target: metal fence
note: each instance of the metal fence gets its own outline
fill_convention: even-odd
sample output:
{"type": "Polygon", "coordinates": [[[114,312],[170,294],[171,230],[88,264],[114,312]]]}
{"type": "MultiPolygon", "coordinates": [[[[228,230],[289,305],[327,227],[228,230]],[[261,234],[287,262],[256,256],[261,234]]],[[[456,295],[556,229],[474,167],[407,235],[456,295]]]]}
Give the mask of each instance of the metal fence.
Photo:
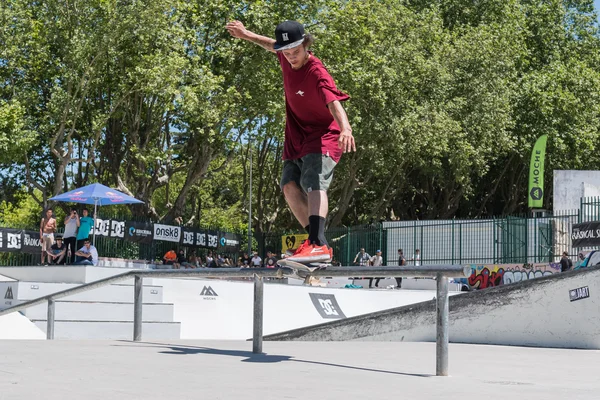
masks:
{"type": "MultiPolygon", "coordinates": [[[[415,265],[418,261],[421,265],[460,264],[488,264],[511,263],[516,264],[558,262],[563,251],[567,251],[572,258],[580,251],[589,249],[573,249],[570,235],[573,224],[597,218],[600,208],[600,199],[582,199],[582,210],[563,211],[554,213],[538,213],[531,215],[509,216],[484,219],[462,220],[455,219],[449,220],[396,221],[360,226],[329,229],[326,233],[327,240],[334,251],[334,260],[343,265],[352,265],[357,253],[362,247],[372,256],[378,250],[382,250],[385,265],[396,265],[398,261],[398,250],[402,249],[408,265],[415,265]],[[421,252],[417,260],[416,253],[417,249],[421,252]]],[[[264,254],[269,250],[278,253],[282,250],[282,236],[303,233],[299,231],[288,231],[258,235],[259,253],[264,254]]]]}
{"type": "Polygon", "coordinates": [[[387,260],[389,264],[398,260],[397,250],[402,249],[408,264],[423,263],[431,265],[450,263],[464,264],[533,263],[558,262],[563,251],[567,251],[571,254],[576,253],[571,246],[570,235],[572,224],[578,223],[578,212],[567,212],[562,215],[511,216],[500,218],[473,220],[418,221],[389,222],[382,224],[388,240],[387,260]],[[420,250],[420,261],[416,256],[416,249],[420,250]]]}

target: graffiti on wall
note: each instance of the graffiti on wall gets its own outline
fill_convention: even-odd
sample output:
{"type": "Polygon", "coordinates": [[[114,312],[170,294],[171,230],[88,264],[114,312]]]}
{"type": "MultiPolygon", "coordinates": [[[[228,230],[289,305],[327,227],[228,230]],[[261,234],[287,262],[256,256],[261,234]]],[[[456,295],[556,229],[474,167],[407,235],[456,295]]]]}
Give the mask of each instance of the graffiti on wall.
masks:
{"type": "Polygon", "coordinates": [[[544,263],[542,264],[509,264],[487,265],[471,265],[472,273],[468,280],[469,285],[474,289],[481,289],[503,285],[541,277],[551,275],[556,272],[560,272],[560,263],[544,263]]]}

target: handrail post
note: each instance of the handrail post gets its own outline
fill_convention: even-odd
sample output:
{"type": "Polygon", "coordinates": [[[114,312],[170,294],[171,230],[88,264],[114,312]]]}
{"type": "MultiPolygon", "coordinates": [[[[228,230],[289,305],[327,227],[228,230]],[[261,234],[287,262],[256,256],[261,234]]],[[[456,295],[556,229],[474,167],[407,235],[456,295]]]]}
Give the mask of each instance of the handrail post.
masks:
{"type": "Polygon", "coordinates": [[[142,333],[142,308],[143,300],[142,296],[143,282],[143,277],[136,275],[135,274],[134,294],[134,324],[133,341],[141,341],[142,333]]]}
{"type": "Polygon", "coordinates": [[[47,340],[53,340],[54,338],[55,313],[55,301],[52,297],[48,299],[47,314],[47,340]]]}
{"type": "Polygon", "coordinates": [[[264,288],[263,277],[256,274],[254,276],[254,304],[253,327],[253,353],[258,354],[262,353],[263,331],[263,296],[264,288]]]}
{"type": "Polygon", "coordinates": [[[442,274],[438,274],[436,279],[437,287],[436,303],[437,319],[436,352],[436,376],[448,376],[448,358],[449,336],[449,307],[448,284],[448,278],[443,276],[442,274]]]}

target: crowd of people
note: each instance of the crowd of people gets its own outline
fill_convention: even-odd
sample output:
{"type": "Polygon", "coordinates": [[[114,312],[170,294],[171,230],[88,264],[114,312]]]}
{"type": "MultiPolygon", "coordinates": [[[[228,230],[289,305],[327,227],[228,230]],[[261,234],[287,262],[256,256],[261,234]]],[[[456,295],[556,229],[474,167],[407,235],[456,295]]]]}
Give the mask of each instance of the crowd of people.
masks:
{"type": "Polygon", "coordinates": [[[213,251],[208,251],[204,256],[196,254],[196,251],[192,250],[187,256],[183,249],[172,248],[162,257],[162,265],[171,265],[173,269],[215,268],[233,267],[248,268],[275,268],[278,259],[274,252],[267,251],[264,259],[260,257],[255,250],[252,254],[252,258],[246,251],[236,260],[228,255],[224,254],[213,253],[213,251]]]}
{"type": "Polygon", "coordinates": [[[94,223],[93,219],[86,208],[81,209],[81,217],[76,208],[72,208],[64,221],[64,232],[62,236],[57,235],[57,221],[54,217],[52,208],[48,208],[44,216],[40,222],[40,240],[42,248],[41,255],[41,265],[63,265],[67,264],[82,265],[98,265],[98,253],[96,249],[89,239],[90,232],[94,223]]]}

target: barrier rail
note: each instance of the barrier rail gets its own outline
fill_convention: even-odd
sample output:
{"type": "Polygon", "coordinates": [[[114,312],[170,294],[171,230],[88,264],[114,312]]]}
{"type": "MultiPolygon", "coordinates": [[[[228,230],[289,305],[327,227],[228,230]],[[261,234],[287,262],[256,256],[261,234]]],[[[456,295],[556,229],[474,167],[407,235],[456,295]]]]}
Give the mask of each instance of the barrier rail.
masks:
{"type": "MultiPolygon", "coordinates": [[[[291,275],[289,268],[279,268],[228,268],[184,270],[134,270],[31,300],[0,311],[0,316],[25,309],[42,303],[47,302],[47,340],[54,340],[55,301],[61,298],[84,292],[129,279],[134,278],[134,304],[133,341],[142,341],[142,290],[144,277],[161,278],[233,278],[254,277],[253,344],[253,353],[262,353],[263,331],[263,309],[264,277],[275,277],[280,278],[291,275]]],[[[345,277],[358,276],[370,278],[387,277],[435,277],[437,281],[436,310],[437,316],[436,323],[437,327],[436,342],[436,376],[448,376],[448,351],[449,335],[448,331],[449,315],[448,290],[448,278],[461,278],[468,277],[471,273],[471,268],[467,266],[453,265],[437,266],[374,267],[333,267],[323,270],[317,270],[309,274],[309,276],[345,277]]]]}

